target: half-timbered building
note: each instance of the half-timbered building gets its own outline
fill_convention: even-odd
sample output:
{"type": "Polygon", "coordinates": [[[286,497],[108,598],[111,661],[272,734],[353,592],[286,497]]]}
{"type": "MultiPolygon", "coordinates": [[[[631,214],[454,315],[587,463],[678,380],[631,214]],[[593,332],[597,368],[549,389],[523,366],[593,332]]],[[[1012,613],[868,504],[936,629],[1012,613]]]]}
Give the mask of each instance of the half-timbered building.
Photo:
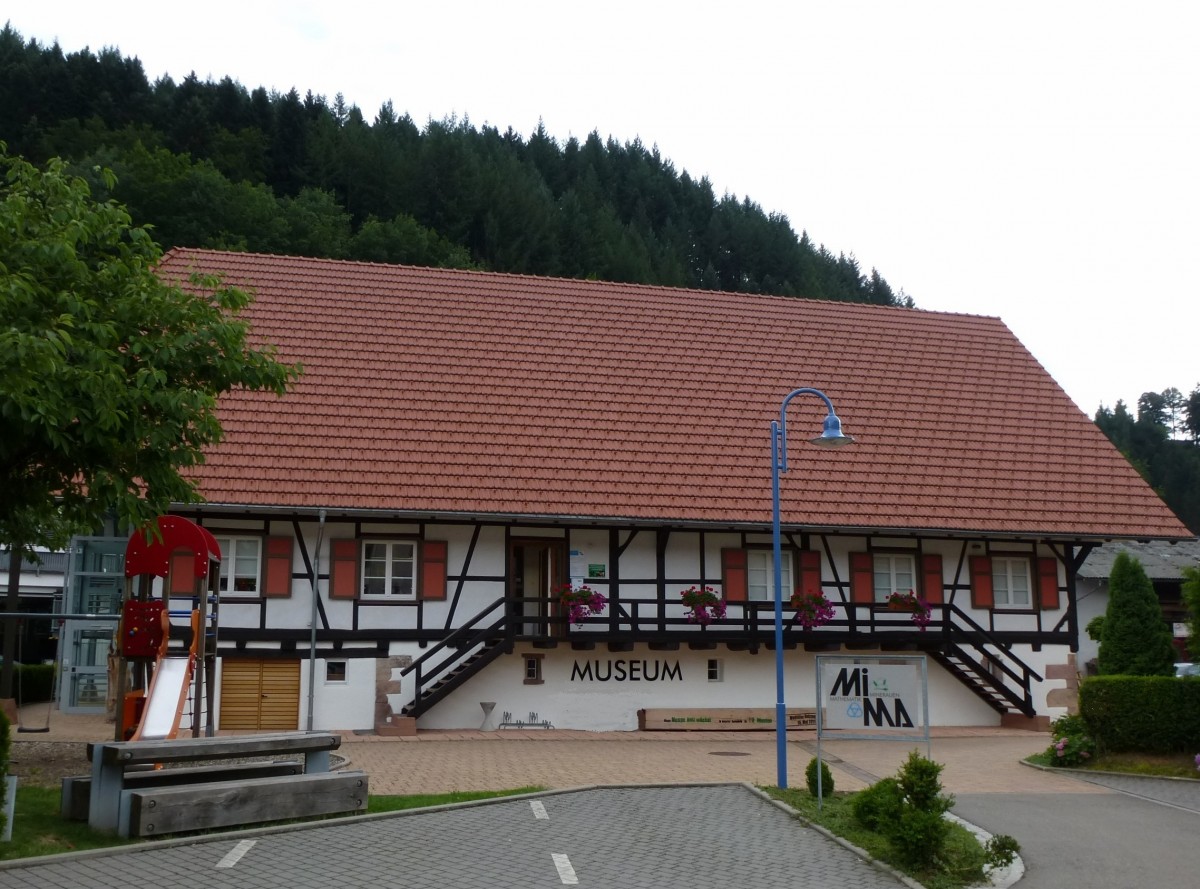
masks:
{"type": "Polygon", "coordinates": [[[177,249],[162,261],[161,275],[178,282],[200,271],[253,291],[252,330],[305,372],[286,397],[237,391],[220,404],[226,436],[194,473],[206,502],[179,511],[208,528],[222,545],[218,718],[221,728],[326,728],[376,730],[527,725],[622,730],[721,710],[730,724],[759,722],[774,700],[771,424],[790,390],[813,386],[831,397],[854,446],[832,451],[806,446],[826,415],[820,400],[797,398],[788,409],[788,467],[780,482],[784,592],[821,590],[835,606],[831,621],[806,630],[785,601],[784,657],[789,708],[813,708],[816,653],[916,653],[928,656],[931,724],[966,725],[1045,719],[1060,712],[1080,633],[1075,578],[1086,553],[1105,540],[1190,539],[1187,530],[999,319],[899,308],[621,284],[177,249]],[[571,623],[555,591],[573,581],[607,597],[602,612],[571,623]],[[725,615],[706,623],[690,620],[680,593],[709,586],[724,598],[725,615]],[[890,593],[911,591],[932,607],[927,627],[884,605],[890,593]]]}

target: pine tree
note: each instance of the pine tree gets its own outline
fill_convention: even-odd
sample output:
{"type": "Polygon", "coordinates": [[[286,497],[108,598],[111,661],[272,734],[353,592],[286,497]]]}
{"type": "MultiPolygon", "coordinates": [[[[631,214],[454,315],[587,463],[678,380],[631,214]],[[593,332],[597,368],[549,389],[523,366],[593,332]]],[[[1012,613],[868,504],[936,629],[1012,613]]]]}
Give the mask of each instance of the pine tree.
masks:
{"type": "Polygon", "coordinates": [[[1099,672],[1103,675],[1174,675],[1174,656],[1170,630],[1163,618],[1160,606],[1152,585],[1140,562],[1123,551],[1114,561],[1109,578],[1109,599],[1104,621],[1098,659],[1099,672]]]}

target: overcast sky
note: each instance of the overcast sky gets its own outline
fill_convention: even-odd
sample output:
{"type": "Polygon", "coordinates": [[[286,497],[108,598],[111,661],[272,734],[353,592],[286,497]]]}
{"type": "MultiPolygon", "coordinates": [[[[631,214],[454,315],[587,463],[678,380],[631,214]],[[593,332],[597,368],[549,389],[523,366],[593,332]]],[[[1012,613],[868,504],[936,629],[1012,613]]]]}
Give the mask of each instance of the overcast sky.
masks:
{"type": "Polygon", "coordinates": [[[454,114],[528,135],[540,119],[559,142],[595,131],[623,142],[639,137],[694,177],[707,176],[717,191],[753,199],[832,251],[854,253],[866,273],[873,267],[925,309],[1000,316],[1090,417],[1098,407],[1174,386],[1187,394],[1200,382],[1196,258],[1200,240],[1200,28],[1200,5],[1191,0],[978,3],[887,0],[684,2],[611,0],[602,4],[547,2],[271,2],[135,5],[69,1],[28,5],[8,20],[26,39],[57,40],[65,51],[112,46],[142,61],[148,77],[232,77],[246,86],[343,96],[371,121],[385,99],[420,123],[454,114]]]}

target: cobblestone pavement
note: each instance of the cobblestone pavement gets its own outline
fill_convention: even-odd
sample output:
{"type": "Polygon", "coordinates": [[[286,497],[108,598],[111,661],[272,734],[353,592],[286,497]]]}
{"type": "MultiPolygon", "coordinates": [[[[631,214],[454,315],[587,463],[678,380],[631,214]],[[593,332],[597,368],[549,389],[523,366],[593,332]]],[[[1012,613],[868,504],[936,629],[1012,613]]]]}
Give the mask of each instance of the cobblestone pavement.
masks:
{"type": "MultiPolygon", "coordinates": [[[[405,794],[540,786],[565,791],[585,785],[601,789],[541,795],[547,818],[539,818],[528,799],[286,829],[250,831],[200,840],[170,841],[100,854],[87,853],[0,869],[0,887],[98,888],[201,880],[201,885],[252,889],[377,886],[528,887],[566,885],[668,889],[675,887],[853,889],[903,885],[841,846],[798,823],[739,783],[775,784],[776,767],[774,733],[505,731],[423,732],[411,739],[342,732],[341,754],[370,776],[372,794],[405,794]],[[683,786],[699,781],[726,786],[683,786]]],[[[942,728],[934,730],[930,755],[943,766],[943,786],[974,807],[963,815],[999,820],[993,831],[1013,833],[1030,852],[1026,863],[1049,889],[1064,875],[1057,857],[1063,838],[1037,845],[1050,823],[1080,826],[1079,849],[1089,847],[1088,822],[1070,816],[1100,803],[1115,816],[1125,795],[1101,783],[1021,765],[1020,760],[1049,746],[1049,734],[994,728],[942,728]],[[1037,837],[1027,836],[1033,824],[1014,804],[1021,799],[1023,811],[1047,811],[1037,837]]],[[[924,752],[923,742],[827,741],[821,746],[840,790],[855,790],[895,771],[914,747],[924,752]]],[[[45,746],[82,750],[86,741],[107,739],[113,728],[100,717],[70,718],[55,714],[49,733],[36,736],[45,746]]],[[[815,732],[789,732],[789,784],[803,787],[805,766],[816,751],[815,732]]],[[[34,742],[14,737],[14,759],[21,759],[20,746],[34,742]]],[[[1164,793],[1183,794],[1185,788],[1165,788],[1164,793]]],[[[38,756],[22,757],[35,767],[38,756]]]]}
{"type": "Polygon", "coordinates": [[[713,786],[593,789],[395,816],[354,819],[303,829],[249,832],[181,844],[95,855],[89,854],[0,871],[0,887],[52,889],[125,889],[130,886],[202,885],[214,889],[326,889],[330,887],[454,887],[458,889],[526,889],[539,886],[576,885],[598,889],[720,889],[786,887],[790,889],[893,889],[906,885],[825,836],[804,826],[744,786],[713,786]]]}

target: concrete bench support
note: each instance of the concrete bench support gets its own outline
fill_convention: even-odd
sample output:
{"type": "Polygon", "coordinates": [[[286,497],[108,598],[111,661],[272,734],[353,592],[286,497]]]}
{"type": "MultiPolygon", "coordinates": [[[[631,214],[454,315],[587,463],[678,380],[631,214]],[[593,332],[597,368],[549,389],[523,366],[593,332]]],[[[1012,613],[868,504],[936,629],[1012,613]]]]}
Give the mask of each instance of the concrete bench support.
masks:
{"type": "MultiPolygon", "coordinates": [[[[304,755],[304,775],[327,774],[330,766],[330,752],[340,747],[341,737],[327,733],[282,733],[246,736],[96,743],[88,746],[92,767],[88,799],[88,824],[95,829],[124,833],[128,826],[120,822],[122,794],[143,779],[132,777],[146,773],[135,771],[139,767],[155,764],[304,755]]],[[[221,782],[223,775],[219,767],[206,770],[213,780],[200,777],[201,770],[193,770],[192,777],[183,780],[201,787],[221,782]]],[[[282,780],[292,776],[277,776],[251,780],[282,780]]]]}
{"type": "Polygon", "coordinates": [[[121,795],[119,820],[120,836],[140,837],[322,815],[367,810],[368,777],[360,771],[295,775],[180,786],[124,790],[121,795]]]}

